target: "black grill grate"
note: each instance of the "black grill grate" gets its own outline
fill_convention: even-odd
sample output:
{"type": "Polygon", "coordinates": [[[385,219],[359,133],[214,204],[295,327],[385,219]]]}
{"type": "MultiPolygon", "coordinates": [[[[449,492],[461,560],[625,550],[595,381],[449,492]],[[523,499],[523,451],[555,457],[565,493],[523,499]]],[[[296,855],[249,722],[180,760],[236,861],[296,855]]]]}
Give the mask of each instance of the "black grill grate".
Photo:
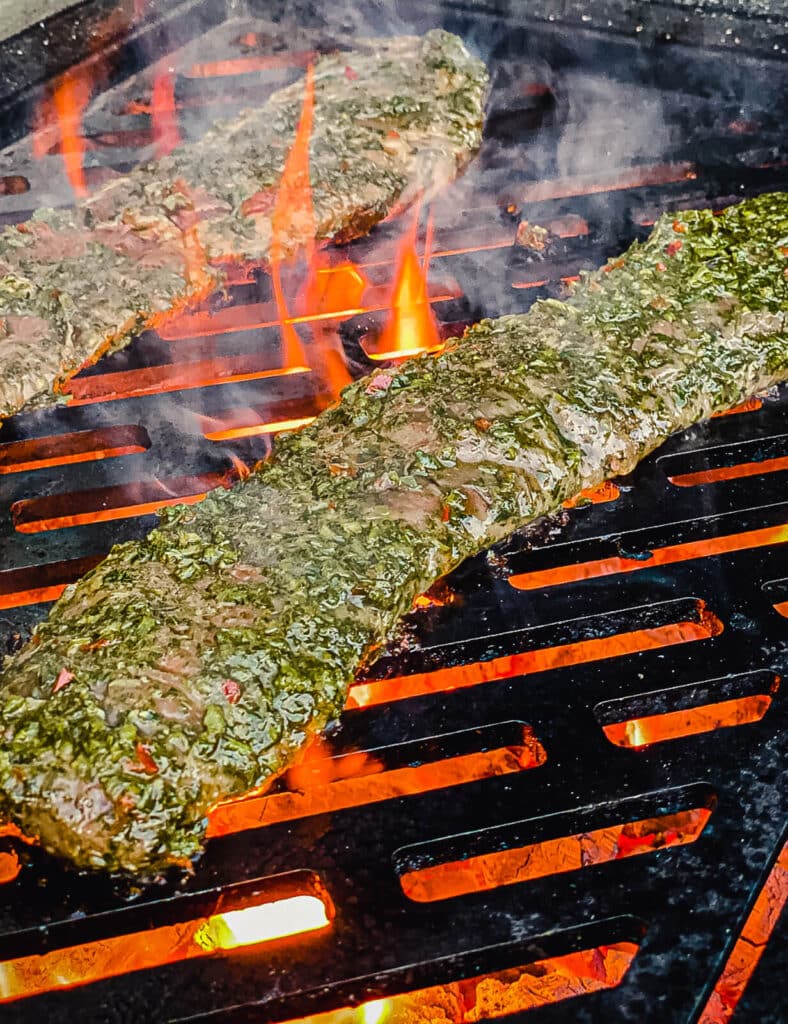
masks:
{"type": "MultiPolygon", "coordinates": [[[[355,753],[367,752],[368,802],[345,794],[343,809],[311,814],[296,792],[289,819],[274,801],[256,828],[259,799],[240,830],[212,839],[193,879],[132,891],[106,879],[76,877],[37,851],[2,839],[25,863],[17,878],[0,887],[0,957],[7,960],[175,924],[225,909],[259,891],[289,891],[321,881],[337,910],[331,929],[229,954],[184,961],[7,1004],[3,1021],[285,1020],[623,942],[639,946],[621,986],[527,1012],[527,1021],[696,1021],[785,839],[784,698],[776,679],[786,668],[788,596],[786,390],[748,411],[710,421],[674,438],[619,485],[615,500],[580,507],[465,564],[407,624],[405,635],[363,681],[328,744],[340,779],[355,753]],[[699,808],[712,813],[695,841],[643,853],[426,903],[406,898],[400,876],[434,866],[699,808]],[[634,749],[611,742],[606,731],[622,722],[756,699],[750,722],[634,749]],[[582,579],[551,585],[550,571],[602,561],[582,579]],[[413,791],[396,797],[393,778],[413,791]]],[[[622,37],[542,25],[526,30],[495,16],[451,10],[443,22],[475,42],[495,72],[486,143],[466,177],[435,203],[431,293],[445,334],[483,316],[524,310],[538,297],[560,294],[563,280],[623,249],[665,208],[712,204],[787,185],[788,168],[779,119],[788,83],[784,64],[743,57],[733,65],[707,50],[641,48],[622,37]],[[543,260],[515,244],[517,225],[525,220],[554,226],[562,236],[543,260]]],[[[169,338],[150,332],[77,378],[72,403],[11,418],[0,435],[0,628],[9,650],[46,611],[46,604],[116,542],[140,536],[155,523],[139,506],[202,493],[268,453],[270,432],[215,441],[205,435],[312,417],[326,400],[312,374],[278,376],[279,342],[267,277],[252,267],[247,278],[214,303],[210,330],[184,328],[169,338]]],[[[171,55],[181,137],[198,138],[208,116],[226,116],[300,74],[304,50],[336,43],[329,31],[225,20],[171,55]],[[279,54],[270,67],[216,77],[188,75],[193,63],[279,54]]],[[[97,97],[85,117],[89,167],[121,169],[150,154],[149,92],[155,69],[147,68],[97,97]]],[[[58,154],[34,161],[25,138],[0,155],[0,180],[26,179],[0,196],[0,219],[18,221],[40,203],[70,201],[58,154]]],[[[778,949],[781,925],[740,1005],[736,1021],[777,1021],[788,997],[778,949]]],[[[375,284],[388,282],[399,224],[345,248],[375,284]]],[[[379,313],[343,321],[341,334],[355,371],[368,368],[359,341],[379,313]]],[[[0,994],[10,975],[0,966],[0,994]]]]}

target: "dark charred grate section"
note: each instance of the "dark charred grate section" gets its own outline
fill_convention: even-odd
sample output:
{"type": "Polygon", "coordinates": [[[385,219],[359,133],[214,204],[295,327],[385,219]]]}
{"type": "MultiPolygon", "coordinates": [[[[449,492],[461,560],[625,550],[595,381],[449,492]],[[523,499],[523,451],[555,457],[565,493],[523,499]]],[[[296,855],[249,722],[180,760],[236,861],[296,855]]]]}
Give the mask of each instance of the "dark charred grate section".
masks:
{"type": "MultiPolygon", "coordinates": [[[[785,899],[784,685],[788,631],[788,393],[784,390],[674,437],[632,475],[467,564],[418,602],[399,641],[351,691],[343,721],[270,791],[215,811],[207,851],[192,879],[139,888],[75,875],[9,834],[0,842],[0,997],[32,993],[0,1008],[3,1021],[195,1020],[284,1022],[321,1014],[321,1024],[417,1021],[438,1004],[452,1024],[524,1014],[531,1021],[716,1021],[738,1004],[736,1021],[768,1021],[788,999],[777,946],[785,931],[763,926],[785,899]],[[291,896],[313,898],[326,910],[290,936],[231,950],[218,916],[291,896]],[[741,957],[750,948],[766,951],[760,964],[741,957]]],[[[723,60],[712,50],[640,49],[623,36],[544,25],[524,28],[458,5],[429,16],[398,11],[418,31],[441,21],[473,42],[495,71],[485,145],[467,174],[432,205],[430,296],[444,338],[484,315],[522,311],[641,236],[665,208],[725,205],[741,196],[788,185],[782,123],[788,76],[778,60],[723,60]],[[551,230],[546,250],[529,248],[534,224],[551,230]]],[[[272,435],[316,416],[329,400],[317,373],[282,365],[276,307],[262,268],[237,267],[227,293],[76,376],[63,406],[12,417],[0,432],[0,631],[5,649],[15,649],[60,593],[117,542],[141,536],[154,524],[153,509],[229,484],[270,450],[272,435]]],[[[88,185],[153,155],[162,138],[196,139],[214,117],[228,117],[299,76],[313,51],[338,45],[329,29],[226,19],[222,11],[137,51],[141,70],[119,85],[97,84],[82,119],[88,185]]],[[[58,137],[47,135],[34,148],[27,137],[0,155],[0,220],[21,221],[39,205],[72,201],[58,137]]],[[[338,312],[335,320],[354,374],[372,368],[361,344],[383,319],[401,223],[343,248],[367,282],[362,305],[338,312]]],[[[358,15],[341,38],[383,27],[358,15]]]]}

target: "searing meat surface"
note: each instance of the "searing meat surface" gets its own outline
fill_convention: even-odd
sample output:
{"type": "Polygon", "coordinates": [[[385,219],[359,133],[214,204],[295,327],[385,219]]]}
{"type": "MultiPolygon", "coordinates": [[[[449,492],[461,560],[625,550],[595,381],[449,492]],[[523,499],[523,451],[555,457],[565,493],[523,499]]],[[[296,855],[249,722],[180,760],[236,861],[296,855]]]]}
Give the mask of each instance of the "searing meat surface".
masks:
{"type": "Polygon", "coordinates": [[[709,210],[662,217],[648,240],[579,282],[568,302],[541,301],[528,314],[479,323],[440,356],[414,359],[348,386],[339,403],[302,432],[278,440],[274,458],[233,489],[215,491],[200,505],[169,510],[146,540],[119,546],[78,584],[69,588],[27,646],[6,664],[0,700],[0,802],[4,813],[47,848],[81,866],[147,874],[200,851],[211,805],[257,786],[289,764],[310,735],[340,714],[353,676],[385,642],[418,594],[461,561],[610,476],[628,472],[672,432],[738,403],[758,390],[788,378],[788,194],[751,199],[716,216],[709,210]]]}
{"type": "MultiPolygon", "coordinates": [[[[0,417],[18,411],[26,402],[49,400],[80,367],[129,342],[132,335],[222,284],[221,260],[267,260],[274,240],[272,224],[276,194],[304,100],[303,82],[275,93],[262,107],[213,128],[199,141],[114,180],[73,210],[41,210],[28,223],[0,232],[0,417]]],[[[398,208],[454,179],[479,147],[488,79],[484,65],[469,55],[457,37],[436,29],[423,36],[363,40],[354,51],[319,58],[314,67],[314,108],[309,157],[314,218],[296,208],[275,240],[280,257],[290,255],[311,239],[344,241],[364,233],[398,208]]]]}

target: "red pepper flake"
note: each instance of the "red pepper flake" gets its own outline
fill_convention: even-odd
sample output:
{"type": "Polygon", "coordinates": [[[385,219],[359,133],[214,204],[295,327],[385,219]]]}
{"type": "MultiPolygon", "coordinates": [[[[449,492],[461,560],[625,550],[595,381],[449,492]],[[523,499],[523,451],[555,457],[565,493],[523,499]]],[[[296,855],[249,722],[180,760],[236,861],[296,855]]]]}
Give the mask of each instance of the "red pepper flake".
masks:
{"type": "Polygon", "coordinates": [[[383,373],[379,373],[372,377],[365,389],[366,394],[373,394],[387,390],[391,383],[393,378],[387,374],[383,373]]]}
{"type": "Polygon", "coordinates": [[[110,642],[104,638],[100,638],[95,641],[90,643],[80,645],[80,650],[86,652],[97,650],[107,645],[110,642]]]}
{"type": "Polygon", "coordinates": [[[156,774],[158,771],[158,767],[151,754],[149,746],[140,742],[136,743],[135,751],[140,767],[148,774],[156,774]]]}
{"type": "Polygon", "coordinates": [[[255,193],[243,201],[240,208],[243,216],[250,217],[257,215],[265,215],[271,213],[275,205],[276,201],[277,193],[275,189],[268,188],[255,193]]]}
{"type": "Polygon", "coordinates": [[[616,269],[620,269],[624,267],[625,261],[623,257],[620,257],[611,261],[602,268],[604,272],[608,273],[616,269]]]}
{"type": "Polygon", "coordinates": [[[474,420],[474,424],[480,431],[485,432],[489,430],[492,424],[487,418],[483,417],[479,417],[474,420]]]}
{"type": "Polygon", "coordinates": [[[329,463],[328,466],[329,473],[333,476],[338,477],[346,477],[353,478],[357,476],[358,472],[357,467],[338,463],[329,463]]]}
{"type": "Polygon", "coordinates": [[[346,65],[344,71],[345,77],[349,80],[357,80],[359,76],[357,72],[350,66],[346,65]]]}
{"type": "Polygon", "coordinates": [[[228,703],[235,704],[239,701],[242,693],[240,685],[234,679],[225,679],[222,685],[223,693],[228,703]]]}
{"type": "Polygon", "coordinates": [[[677,219],[672,222],[672,227],[675,232],[683,234],[687,232],[687,228],[685,224],[677,219]]]}
{"type": "Polygon", "coordinates": [[[667,266],[661,261],[656,264],[656,269],[661,272],[665,272],[667,270],[667,266]]]}
{"type": "Polygon", "coordinates": [[[666,246],[665,251],[668,256],[672,256],[682,249],[683,243],[679,240],[677,240],[672,242],[666,246]]]}
{"type": "Polygon", "coordinates": [[[63,667],[58,675],[53,687],[52,692],[54,694],[65,688],[75,677],[70,671],[63,667]]]}
{"type": "Polygon", "coordinates": [[[441,518],[442,522],[448,522],[450,518],[450,510],[448,505],[443,505],[441,512],[441,518]]]}
{"type": "Polygon", "coordinates": [[[782,256],[788,258],[788,247],[784,246],[780,246],[779,250],[782,256]]]}

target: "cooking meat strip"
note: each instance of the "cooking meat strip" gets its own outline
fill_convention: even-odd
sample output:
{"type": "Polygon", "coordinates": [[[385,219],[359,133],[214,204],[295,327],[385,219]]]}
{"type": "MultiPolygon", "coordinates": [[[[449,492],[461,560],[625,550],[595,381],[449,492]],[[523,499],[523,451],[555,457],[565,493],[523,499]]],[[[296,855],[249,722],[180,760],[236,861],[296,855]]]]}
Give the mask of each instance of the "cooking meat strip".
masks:
{"type": "Polygon", "coordinates": [[[466,558],[612,475],[626,473],[671,434],[788,377],[788,194],[772,194],[749,200],[716,216],[710,210],[662,216],[649,239],[580,281],[567,302],[542,301],[527,314],[482,321],[439,356],[413,359],[348,386],[338,404],[301,432],[278,439],[274,458],[233,489],[214,491],[201,505],[170,509],[146,540],[122,545],[60,599],[26,647],[7,662],[0,699],[0,807],[26,832],[78,866],[148,874],[200,851],[211,806],[264,783],[291,762],[310,736],[340,714],[354,675],[383,645],[418,594],[466,558]]]}
{"type": "Polygon", "coordinates": [[[113,180],[74,209],[41,210],[27,223],[0,231],[0,418],[30,402],[47,403],[81,367],[128,343],[132,335],[167,318],[222,285],[222,261],[268,259],[274,245],[281,259],[313,240],[348,241],[423,194],[428,195],[457,176],[479,147],[488,80],[484,64],[469,55],[458,37],[435,29],[420,37],[399,37],[361,41],[355,50],[318,58],[314,68],[314,112],[308,157],[314,218],[298,203],[283,228],[272,229],[277,191],[305,98],[302,81],[274,94],[263,106],[212,128],[201,140],[113,180]]]}

